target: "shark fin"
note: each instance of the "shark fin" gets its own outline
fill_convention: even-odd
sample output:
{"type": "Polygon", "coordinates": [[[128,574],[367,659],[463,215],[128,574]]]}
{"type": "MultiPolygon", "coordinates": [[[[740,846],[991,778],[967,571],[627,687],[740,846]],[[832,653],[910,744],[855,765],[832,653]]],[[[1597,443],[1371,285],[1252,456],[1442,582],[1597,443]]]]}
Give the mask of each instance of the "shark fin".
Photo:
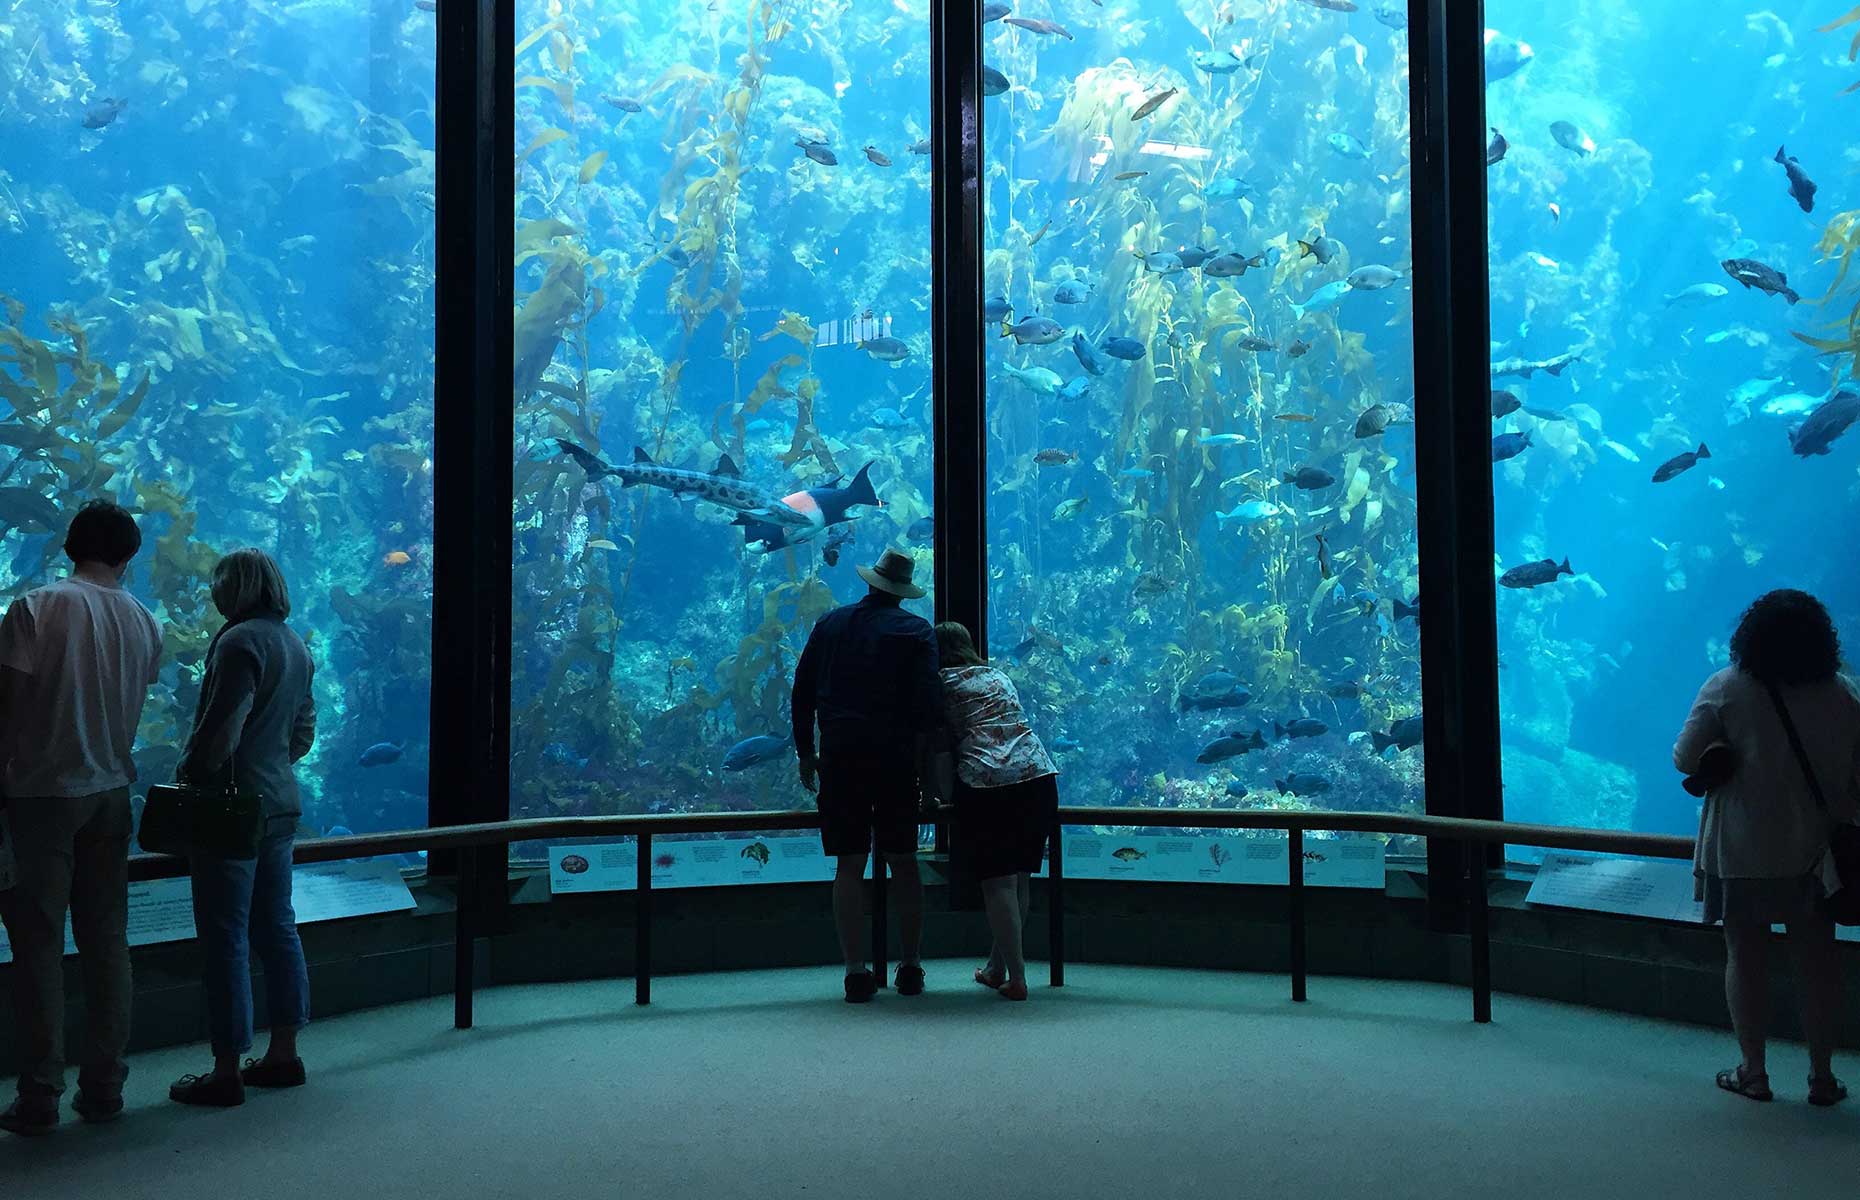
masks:
{"type": "Polygon", "coordinates": [[[714,470],[714,474],[738,479],[742,478],[742,472],[740,468],[727,453],[721,456],[714,470]]]}
{"type": "Polygon", "coordinates": [[[651,456],[642,448],[636,445],[634,449],[634,463],[639,464],[653,465],[654,461],[651,456]]]}

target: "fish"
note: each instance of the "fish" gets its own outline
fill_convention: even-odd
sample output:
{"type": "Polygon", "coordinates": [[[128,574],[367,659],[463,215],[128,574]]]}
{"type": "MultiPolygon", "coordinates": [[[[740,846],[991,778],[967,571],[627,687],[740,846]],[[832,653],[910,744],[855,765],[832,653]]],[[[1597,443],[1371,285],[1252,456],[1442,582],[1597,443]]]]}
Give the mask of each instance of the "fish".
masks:
{"type": "Polygon", "coordinates": [[[1146,857],[1146,853],[1133,847],[1125,846],[1112,852],[1112,857],[1127,863],[1136,861],[1146,857]]]}
{"type": "Polygon", "coordinates": [[[1324,722],[1309,718],[1299,718],[1286,723],[1274,722],[1275,736],[1282,740],[1316,737],[1329,732],[1329,726],[1324,722]]]}
{"type": "Polygon", "coordinates": [[[1072,346],[1076,357],[1084,369],[1092,376],[1102,376],[1108,364],[1091,345],[1082,331],[1074,334],[1072,346]]]}
{"type": "Polygon", "coordinates": [[[754,766],[783,758],[793,743],[792,735],[757,735],[738,742],[728,750],[722,763],[722,769],[727,772],[742,771],[754,766]]]}
{"type": "Polygon", "coordinates": [[[1017,324],[1002,323],[1000,337],[1012,336],[1018,344],[1048,345],[1063,337],[1063,328],[1051,318],[1036,315],[1025,318],[1017,324]]]}
{"type": "Polygon", "coordinates": [[[874,359],[885,362],[898,362],[910,356],[910,348],[902,339],[887,335],[857,343],[858,347],[864,350],[874,359]]]}
{"type": "Polygon", "coordinates": [[[1072,34],[1063,26],[1053,21],[1044,19],[1008,16],[1001,19],[1003,23],[1016,26],[1038,34],[1063,37],[1067,41],[1075,40],[1072,34]]]}
{"type": "Polygon", "coordinates": [[[1753,288],[1769,294],[1782,296],[1791,305],[1798,304],[1800,295],[1789,287],[1786,274],[1755,259],[1735,258],[1726,260],[1720,264],[1730,277],[1742,284],[1747,290],[1753,288]]]}
{"type": "Polygon", "coordinates": [[[1147,468],[1135,467],[1129,467],[1119,471],[1119,476],[1123,478],[1142,480],[1156,478],[1156,472],[1147,468]]]}
{"type": "Polygon", "coordinates": [[[1788,435],[1794,454],[1805,457],[1829,454],[1832,445],[1860,416],[1860,393],[1842,391],[1822,404],[1809,414],[1805,421],[1788,435]]]}
{"type": "Polygon", "coordinates": [[[740,857],[757,861],[760,865],[765,866],[769,863],[772,854],[767,844],[761,841],[757,841],[746,847],[740,852],[740,857]]]}
{"type": "Polygon", "coordinates": [[[1223,690],[1206,692],[1186,692],[1178,697],[1178,708],[1183,711],[1215,711],[1246,706],[1252,698],[1245,688],[1236,684],[1223,690]]]}
{"type": "Polygon", "coordinates": [[[1528,563],[1507,570],[1499,577],[1499,583],[1504,587],[1516,589],[1528,589],[1552,583],[1561,576],[1574,574],[1567,556],[1561,563],[1549,558],[1528,563]]]}
{"type": "Polygon", "coordinates": [[[741,481],[741,472],[727,454],[721,458],[715,471],[705,472],[668,467],[655,462],[643,448],[635,447],[633,462],[616,466],[605,462],[591,452],[571,441],[556,439],[560,450],[578,463],[592,480],[610,476],[620,479],[623,487],[656,486],[681,496],[688,496],[777,525],[804,527],[811,523],[808,517],[790,508],[783,500],[741,481]]]}
{"type": "Polygon", "coordinates": [[[911,524],[908,528],[905,535],[907,540],[915,545],[929,545],[934,541],[935,525],[934,518],[928,516],[919,519],[911,524]]]}
{"type": "MultiPolygon", "coordinates": [[[[1248,787],[1243,781],[1235,779],[1228,782],[1225,788],[1225,794],[1237,800],[1245,800],[1250,793],[1248,787]]],[[[1224,863],[1231,852],[1218,845],[1209,845],[1210,854],[1218,866],[1224,863]]]]}
{"type": "Polygon", "coordinates": [[[1380,265],[1367,265],[1351,272],[1345,281],[1354,289],[1367,291],[1382,290],[1397,282],[1402,274],[1389,267],[1380,265]]]}
{"type": "MultiPolygon", "coordinates": [[[[1174,590],[1176,583],[1157,571],[1148,571],[1139,576],[1132,588],[1132,594],[1139,598],[1150,598],[1166,594],[1174,590]]],[[[1106,660],[1101,659],[1101,664],[1106,660]]]]}
{"type": "Polygon", "coordinates": [[[873,463],[868,463],[855,474],[851,482],[841,487],[838,477],[824,485],[791,493],[778,502],[777,522],[749,513],[740,513],[733,523],[743,525],[745,545],[769,553],[811,540],[831,527],[853,519],[850,509],[861,506],[880,507],[881,503],[868,477],[873,463]]]}
{"type": "Polygon", "coordinates": [[[1804,393],[1792,393],[1777,396],[1765,401],[1761,408],[1763,414],[1769,416],[1802,416],[1812,411],[1822,401],[1821,397],[1804,393]]]}
{"type": "Polygon", "coordinates": [[[1198,445],[1209,446],[1226,446],[1246,444],[1247,438],[1242,434],[1234,432],[1203,435],[1197,439],[1198,445]]]}
{"type": "Polygon", "coordinates": [[[1179,92],[1178,88],[1172,87],[1149,97],[1131,113],[1130,120],[1134,122],[1145,118],[1155,113],[1165,103],[1179,92]]]}
{"type": "Polygon", "coordinates": [[[1362,412],[1357,420],[1354,430],[1356,438],[1361,439],[1378,436],[1385,432],[1389,425],[1394,423],[1394,410],[1387,404],[1377,403],[1362,412]]]}
{"type": "Polygon", "coordinates": [[[1358,5],[1352,0],[1302,0],[1303,3],[1315,8],[1342,13],[1352,13],[1358,11],[1358,5]]]}
{"type": "Polygon", "coordinates": [[[1058,753],[1066,753],[1078,750],[1083,748],[1083,743],[1077,739],[1062,735],[1053,739],[1050,745],[1050,749],[1058,753]]]}
{"type": "Polygon", "coordinates": [[[1237,757],[1255,750],[1265,749],[1267,742],[1262,732],[1255,730],[1249,735],[1228,732],[1210,742],[1201,750],[1196,759],[1198,763],[1211,764],[1237,757]]]}
{"type": "Polygon", "coordinates": [[[1155,252],[1138,255],[1146,271],[1162,274],[1173,274],[1181,271],[1187,267],[1179,253],[1173,252],[1155,252]]]}
{"type": "Polygon", "coordinates": [[[1277,504],[1269,501],[1256,499],[1242,503],[1228,513],[1216,512],[1217,528],[1224,529],[1230,524],[1256,524],[1280,515],[1287,511],[1277,504]]]}
{"type": "Polygon", "coordinates": [[[1391,747],[1403,752],[1423,742],[1423,719],[1420,713],[1394,722],[1387,732],[1371,731],[1371,739],[1376,753],[1380,754],[1391,747]]]}
{"type": "Polygon", "coordinates": [[[1484,41],[1485,78],[1488,85],[1509,77],[1524,69],[1534,58],[1534,52],[1528,43],[1510,38],[1498,31],[1489,28],[1485,30],[1484,41]]]}
{"type": "Polygon", "coordinates": [[[619,551],[619,546],[610,539],[602,538],[595,538],[588,541],[586,545],[588,550],[599,550],[609,552],[619,551]]]}
{"type": "Polygon", "coordinates": [[[1309,796],[1327,793],[1332,788],[1329,780],[1322,776],[1310,773],[1294,772],[1283,778],[1274,781],[1274,787],[1282,794],[1309,796]]]}
{"type": "Polygon", "coordinates": [[[984,321],[991,325],[1005,322],[1006,318],[1013,313],[1013,308],[1005,296],[995,296],[985,300],[982,310],[984,321]]]}
{"type": "Polygon", "coordinates": [[[1018,368],[1010,363],[1003,363],[1002,368],[1003,372],[1031,390],[1042,395],[1055,395],[1064,381],[1056,372],[1044,367],[1018,368]]]}
{"type": "Polygon", "coordinates": [[[1500,419],[1521,408],[1521,400],[1514,393],[1504,390],[1491,390],[1491,414],[1494,419],[1500,419]]]}
{"type": "Polygon", "coordinates": [[[1130,170],[1117,173],[1112,177],[1114,181],[1126,181],[1133,180],[1145,177],[1150,173],[1146,170],[1130,170]]]}
{"type": "Polygon", "coordinates": [[[1554,225],[1560,224],[1561,208],[1556,202],[1550,202],[1546,208],[1552,217],[1554,225]]]}
{"type": "Polygon", "coordinates": [[[915,155],[929,155],[933,148],[931,139],[925,138],[910,144],[907,151],[915,155]]]}
{"type": "Polygon", "coordinates": [[[1394,30],[1404,30],[1408,23],[1406,4],[1401,0],[1382,0],[1373,11],[1377,21],[1394,30]]]}
{"type": "Polygon", "coordinates": [[[1535,361],[1519,357],[1503,360],[1492,365],[1491,374],[1493,378],[1516,376],[1528,379],[1540,370],[1554,376],[1560,376],[1571,364],[1582,361],[1581,352],[1576,349],[1547,359],[1535,361]]]}
{"type": "Polygon", "coordinates": [[[1011,7],[1004,3],[995,2],[983,5],[981,11],[982,24],[989,23],[1000,20],[1009,15],[1012,11],[1011,7]]]}
{"type": "Polygon", "coordinates": [[[1286,422],[1297,423],[1310,423],[1316,420],[1313,414],[1298,412],[1285,412],[1274,415],[1274,419],[1286,422]]]}
{"type": "Polygon", "coordinates": [[[405,742],[399,744],[384,742],[369,745],[362,753],[358,760],[358,765],[364,768],[370,768],[390,764],[401,759],[405,750],[405,742]]]}
{"type": "Polygon", "coordinates": [[[1310,241],[1300,240],[1297,243],[1301,250],[1301,257],[1315,257],[1320,265],[1328,265],[1342,249],[1341,244],[1333,238],[1326,236],[1320,236],[1310,241]]]}
{"type": "Polygon", "coordinates": [[[414,0],[415,8],[420,11],[429,12],[437,12],[438,6],[438,0],[414,0]]]}
{"type": "Polygon", "coordinates": [[[1080,376],[1065,383],[1055,394],[1061,401],[1075,402],[1084,398],[1089,392],[1091,385],[1091,379],[1087,376],[1080,376]]]}
{"type": "Polygon", "coordinates": [[[1406,602],[1397,597],[1391,601],[1391,615],[1396,622],[1405,619],[1420,619],[1420,607],[1418,596],[1413,602],[1406,602]]]}
{"type": "Polygon", "coordinates": [[[1054,293],[1055,302],[1065,304],[1079,304],[1087,302],[1092,294],[1090,285],[1074,280],[1067,280],[1058,285],[1054,293]]]}
{"type": "Polygon", "coordinates": [[[1053,221],[1049,218],[1031,236],[1028,243],[1030,247],[1039,243],[1052,226],[1053,221]]]}
{"type": "Polygon", "coordinates": [[[1278,348],[1277,344],[1269,339],[1254,333],[1247,333],[1239,337],[1234,344],[1239,348],[1253,353],[1276,352],[1278,348]]]}
{"type": "Polygon", "coordinates": [[[1491,127],[1491,137],[1488,142],[1486,161],[1488,166],[1495,165],[1505,159],[1509,148],[1509,142],[1496,127],[1491,127]]]}
{"type": "Polygon", "coordinates": [[[85,129],[96,131],[111,125],[128,105],[129,101],[125,98],[106,97],[93,103],[86,108],[82,123],[85,129]]]}
{"type": "Polygon", "coordinates": [[[1203,195],[1206,199],[1220,201],[1236,199],[1257,194],[1255,188],[1244,179],[1236,177],[1222,177],[1211,182],[1203,190],[1203,195]]]}
{"type": "Polygon", "coordinates": [[[862,149],[869,161],[880,167],[888,167],[892,166],[892,160],[885,154],[874,146],[869,144],[862,149]]]}
{"type": "Polygon", "coordinates": [[[1336,700],[1358,699],[1366,692],[1365,687],[1358,681],[1345,679],[1336,681],[1327,686],[1324,693],[1327,697],[1336,700]]]}
{"type": "Polygon", "coordinates": [[[1664,462],[1657,468],[1652,477],[1652,482],[1659,483],[1668,481],[1690,469],[1700,460],[1712,457],[1705,443],[1700,443],[1698,449],[1680,454],[1664,462]]]}
{"type": "Polygon", "coordinates": [[[643,111],[643,103],[636,98],[603,93],[600,98],[611,106],[629,114],[643,111]]]}
{"type": "Polygon", "coordinates": [[[1206,263],[1212,258],[1216,257],[1218,252],[1201,247],[1200,246],[1179,248],[1175,253],[1186,269],[1195,269],[1204,268],[1206,263]]]}
{"type": "Polygon", "coordinates": [[[983,96],[997,96],[1005,93],[1011,89],[1011,83],[1007,77],[994,67],[983,63],[979,72],[980,90],[983,96]]]}
{"type": "Polygon", "coordinates": [[[829,166],[837,165],[838,159],[825,143],[804,138],[796,137],[794,144],[803,150],[805,157],[819,164],[829,166]]]}
{"type": "Polygon", "coordinates": [[[1286,353],[1289,358],[1297,359],[1307,355],[1312,348],[1312,343],[1304,339],[1296,339],[1287,348],[1286,353]]]}
{"type": "Polygon", "coordinates": [[[1639,455],[1630,448],[1617,441],[1611,440],[1604,440],[1602,445],[1629,463],[1637,463],[1641,461],[1639,455]]]}
{"type": "Polygon", "coordinates": [[[1333,151],[1344,158],[1360,160],[1369,158],[1369,150],[1360,139],[1350,133],[1339,131],[1329,135],[1326,140],[1333,151]]]}
{"type": "Polygon", "coordinates": [[[1595,154],[1596,144],[1587,132],[1570,122],[1559,120],[1551,124],[1550,131],[1553,138],[1557,143],[1581,156],[1589,156],[1595,154]]]}
{"type": "Polygon", "coordinates": [[[1052,518],[1057,521],[1069,520],[1077,516],[1088,506],[1089,498],[1081,496],[1065,500],[1059,503],[1053,511],[1052,518]]]}
{"type": "Polygon", "coordinates": [[[910,427],[910,421],[897,410],[889,407],[882,407],[874,411],[868,423],[877,428],[890,431],[900,430],[910,427]]]}
{"type": "Polygon", "coordinates": [[[1191,57],[1191,63],[1197,69],[1211,75],[1228,75],[1237,71],[1242,64],[1240,59],[1229,50],[1208,50],[1194,53],[1191,57]]]}
{"type": "Polygon", "coordinates": [[[1037,465],[1046,466],[1070,465],[1078,461],[1078,453],[1049,447],[1038,452],[1032,458],[1037,465]]]}
{"type": "Polygon", "coordinates": [[[1237,252],[1232,252],[1217,256],[1207,261],[1202,268],[1205,276],[1219,278],[1244,276],[1247,270],[1266,266],[1267,260],[1264,252],[1250,257],[1237,252]]]}
{"type": "Polygon", "coordinates": [[[822,546],[822,558],[828,567],[837,566],[842,550],[854,540],[855,536],[851,523],[844,523],[833,527],[822,546]]]}
{"type": "Polygon", "coordinates": [[[1493,463],[1505,461],[1520,454],[1531,445],[1531,435],[1527,432],[1509,432],[1493,438],[1491,451],[1493,463]]]}
{"type": "Polygon", "coordinates": [[[393,550],[384,554],[381,561],[383,566],[393,568],[409,565],[413,560],[411,555],[403,550],[393,550]]]}
{"type": "Polygon", "coordinates": [[[1311,466],[1302,466],[1293,471],[1282,472],[1282,481],[1293,485],[1300,490],[1320,490],[1334,485],[1337,481],[1332,474],[1319,468],[1311,466]]]}
{"type": "Polygon", "coordinates": [[[1729,289],[1722,285],[1714,283],[1697,283],[1665,297],[1667,307],[1695,308],[1708,304],[1729,295],[1729,289]]]}
{"type": "Polygon", "coordinates": [[[1785,147],[1779,147],[1775,156],[1774,161],[1784,166],[1788,181],[1790,194],[1797,202],[1803,212],[1812,213],[1814,206],[1814,200],[1818,187],[1801,167],[1798,159],[1787,155],[1785,147]]]}
{"type": "Polygon", "coordinates": [[[1147,351],[1146,346],[1139,340],[1125,336],[1114,336],[1101,341],[1100,348],[1103,352],[1115,358],[1127,361],[1136,361],[1142,359],[1147,351]]]}
{"type": "Polygon", "coordinates": [[[1340,279],[1329,282],[1315,292],[1302,304],[1294,304],[1292,307],[1297,319],[1301,320],[1310,313],[1327,311],[1335,307],[1353,290],[1347,279],[1340,279]]]}

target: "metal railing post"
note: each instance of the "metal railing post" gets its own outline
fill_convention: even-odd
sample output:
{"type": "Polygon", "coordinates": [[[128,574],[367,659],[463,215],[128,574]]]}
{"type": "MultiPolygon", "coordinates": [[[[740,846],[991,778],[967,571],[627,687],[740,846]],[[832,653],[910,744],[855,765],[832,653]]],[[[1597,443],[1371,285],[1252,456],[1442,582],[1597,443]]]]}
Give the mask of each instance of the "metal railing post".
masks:
{"type": "Polygon", "coordinates": [[[652,833],[643,831],[638,836],[638,855],[636,867],[636,1004],[643,1006],[650,1004],[651,968],[652,869],[652,833]]]}
{"type": "Polygon", "coordinates": [[[1049,834],[1048,879],[1049,923],[1049,959],[1050,987],[1064,987],[1065,957],[1065,937],[1063,826],[1055,819],[1049,834]]]}
{"type": "Polygon", "coordinates": [[[1476,1023],[1491,1023],[1491,993],[1488,888],[1484,848],[1479,842],[1468,842],[1466,859],[1468,887],[1467,902],[1474,1018],[1476,1023]]]}
{"type": "Polygon", "coordinates": [[[878,988],[887,987],[888,969],[888,930],[887,859],[879,847],[875,837],[872,856],[872,951],[874,972],[878,988]]]}
{"type": "Polygon", "coordinates": [[[475,933],[472,912],[476,905],[476,862],[479,851],[473,847],[458,853],[456,874],[457,900],[455,911],[455,1028],[461,1030],[472,1029],[473,1021],[475,963],[474,944],[475,933]]]}
{"type": "Polygon", "coordinates": [[[1306,923],[1306,910],[1304,882],[1304,850],[1303,829],[1296,827],[1288,829],[1288,867],[1291,987],[1293,1002],[1305,1002],[1307,998],[1306,923]]]}

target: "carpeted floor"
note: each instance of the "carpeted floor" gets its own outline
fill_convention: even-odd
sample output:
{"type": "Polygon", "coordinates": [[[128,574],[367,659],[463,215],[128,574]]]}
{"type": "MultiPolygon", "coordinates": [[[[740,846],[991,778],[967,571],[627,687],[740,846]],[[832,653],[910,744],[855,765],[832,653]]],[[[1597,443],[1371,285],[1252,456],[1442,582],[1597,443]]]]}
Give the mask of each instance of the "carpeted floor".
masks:
{"type": "Polygon", "coordinates": [[[208,1062],[202,1048],[139,1056],[123,1122],[93,1129],[68,1121],[45,1140],[0,1139],[0,1181],[7,1195],[44,1200],[153,1197],[628,1197],[976,1197],[1419,1197],[1700,1198],[1846,1195],[1860,1188],[1860,1102],[1826,1111],[1802,1103],[1805,1057],[1797,1045],[1774,1049],[1778,1103],[1762,1107],[1714,1090],[1711,1075],[1735,1058],[1723,1034],[1499,995],[1493,1026],[1471,1025],[1464,990],[1314,977],[1310,1004],[1292,1006],[1280,977],[1076,965],[1066,989],[1037,988],[1031,1003],[1013,1006],[969,983],[969,963],[931,963],[929,994],[908,1000],[887,991],[863,1009],[840,1003],[835,971],[809,970],[657,979],[650,1009],[632,1005],[630,980],[481,992],[476,1030],[452,1031],[449,1001],[419,1003],[321,1022],[304,1035],[313,1080],[305,1090],[252,1094],[243,1109],[186,1111],[165,1101],[167,1082],[208,1062]]]}

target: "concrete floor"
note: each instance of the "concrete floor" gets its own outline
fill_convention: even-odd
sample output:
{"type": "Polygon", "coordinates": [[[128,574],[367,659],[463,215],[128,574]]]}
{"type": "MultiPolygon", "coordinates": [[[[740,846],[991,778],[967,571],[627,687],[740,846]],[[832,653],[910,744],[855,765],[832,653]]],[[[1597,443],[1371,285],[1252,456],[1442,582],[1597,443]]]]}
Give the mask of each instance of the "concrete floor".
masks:
{"type": "Polygon", "coordinates": [[[688,1197],[1355,1197],[1748,1197],[1845,1195],[1860,1187],[1860,1104],[1819,1111],[1801,1102],[1806,1064],[1799,1046],[1774,1050],[1779,1103],[1761,1107],[1714,1090],[1710,1076],[1735,1056],[1720,1033],[1499,995],[1495,1025],[1474,1027],[1463,989],[1315,978],[1309,1005],[1290,1005],[1280,977],[1074,965],[1069,986],[1012,1006],[968,982],[971,963],[931,963],[929,994],[844,1006],[834,970],[800,970],[658,979],[650,1009],[633,1006],[630,980],[481,992],[475,1031],[451,1030],[449,1001],[424,1002],[328,1020],[305,1033],[312,1085],[296,1092],[254,1093],[241,1110],[186,1111],[164,1100],[167,1082],[208,1062],[200,1047],[139,1056],[123,1122],[93,1129],[71,1121],[45,1140],[0,1139],[0,1179],[7,1194],[45,1200],[82,1197],[619,1197],[659,1200],[688,1197]]]}

